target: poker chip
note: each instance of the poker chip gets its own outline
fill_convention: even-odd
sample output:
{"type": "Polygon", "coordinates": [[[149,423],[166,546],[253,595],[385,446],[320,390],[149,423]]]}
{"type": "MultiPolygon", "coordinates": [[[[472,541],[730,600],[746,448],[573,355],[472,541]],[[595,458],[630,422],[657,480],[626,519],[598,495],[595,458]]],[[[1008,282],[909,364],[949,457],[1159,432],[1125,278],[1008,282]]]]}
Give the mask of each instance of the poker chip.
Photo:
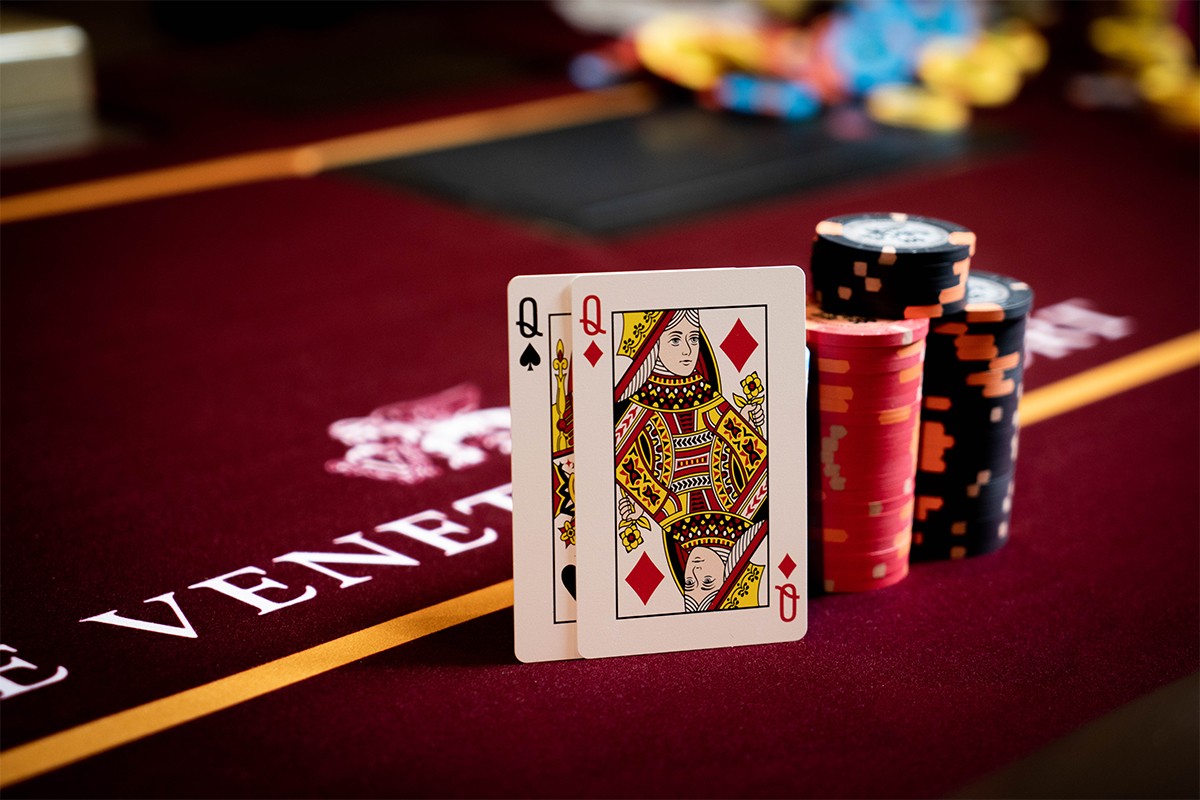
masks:
{"type": "MultiPolygon", "coordinates": [[[[822,506],[825,511],[823,518],[835,518],[838,512],[857,517],[883,518],[890,515],[911,516],[914,506],[913,493],[910,489],[892,498],[878,498],[877,492],[857,496],[852,492],[840,492],[838,507],[822,506]]],[[[820,490],[819,499],[824,503],[831,496],[820,490]]]]}
{"type": "Polygon", "coordinates": [[[830,31],[829,47],[835,64],[852,93],[859,94],[880,83],[903,80],[911,73],[912,51],[917,39],[916,32],[905,13],[899,7],[878,4],[869,11],[851,5],[844,13],[835,14],[830,31]]]}
{"type": "Polygon", "coordinates": [[[681,13],[668,13],[651,18],[638,27],[634,35],[634,43],[638,59],[645,68],[682,86],[695,90],[707,90],[714,86],[723,71],[723,60],[705,45],[713,37],[715,25],[701,18],[681,13]]]}
{"type": "Polygon", "coordinates": [[[1033,302],[1033,291],[1026,283],[995,273],[972,271],[967,285],[967,303],[960,312],[933,323],[927,338],[914,511],[912,556],[914,560],[958,558],[992,552],[1007,542],[1015,482],[1019,427],[1019,404],[1023,382],[1025,324],[1033,302]]]}
{"type": "Polygon", "coordinates": [[[926,319],[881,320],[832,314],[809,303],[806,334],[814,368],[810,376],[809,407],[810,486],[809,537],[825,588],[831,592],[863,591],[892,585],[907,575],[913,522],[916,463],[919,451],[923,364],[929,323],[926,319]]]}
{"type": "Polygon", "coordinates": [[[889,83],[873,87],[867,95],[865,107],[871,119],[886,125],[938,132],[952,132],[964,129],[970,124],[971,112],[967,105],[953,96],[921,86],[902,83],[889,83]]]}
{"type": "Polygon", "coordinates": [[[820,112],[821,102],[815,89],[802,82],[777,79],[763,78],[743,73],[732,73],[719,78],[712,92],[712,99],[717,107],[740,113],[778,117],[786,119],[807,119],[820,112]]]}
{"type": "Polygon", "coordinates": [[[817,371],[837,375],[849,373],[860,375],[914,371],[920,373],[923,369],[925,353],[924,342],[920,341],[905,348],[900,348],[891,354],[876,358],[870,355],[871,351],[855,348],[843,350],[833,347],[823,347],[824,355],[817,361],[817,371]]]}
{"type": "Polygon", "coordinates": [[[891,552],[902,548],[907,552],[911,546],[912,528],[912,519],[899,521],[891,520],[884,522],[863,523],[857,519],[841,523],[830,520],[820,529],[824,560],[849,559],[891,552]],[[869,532],[870,536],[858,534],[858,525],[875,525],[869,532]]]}
{"type": "Polygon", "coordinates": [[[1026,318],[1031,310],[1034,297],[1032,289],[1028,284],[1002,275],[988,272],[976,272],[977,280],[968,282],[966,317],[967,323],[977,323],[1022,320],[1026,318]]]}
{"type": "MultiPolygon", "coordinates": [[[[898,539],[911,533],[914,506],[910,501],[894,511],[873,515],[862,509],[849,512],[843,511],[836,515],[833,508],[825,509],[821,517],[822,539],[827,543],[845,544],[847,550],[862,549],[865,544],[882,543],[886,546],[896,544],[898,539]]],[[[869,551],[879,548],[864,548],[869,551]]]]}
{"type": "Polygon", "coordinates": [[[889,320],[940,318],[963,311],[967,303],[966,290],[976,238],[974,233],[959,224],[933,218],[899,213],[863,213],[831,217],[818,223],[812,247],[811,268],[814,297],[823,311],[840,315],[889,320]]]}
{"type": "Polygon", "coordinates": [[[884,357],[897,355],[883,348],[901,347],[923,341],[928,330],[928,322],[920,320],[887,320],[828,312],[816,304],[809,302],[806,311],[806,337],[810,345],[838,348],[851,348],[868,347],[876,350],[876,355],[884,357]]]}
{"type": "Polygon", "coordinates": [[[900,558],[908,558],[911,546],[911,523],[900,530],[880,536],[877,540],[870,542],[862,542],[854,538],[849,538],[845,530],[827,528],[825,532],[823,561],[827,564],[845,565],[854,568],[856,562],[888,560],[900,558]]]}
{"type": "Polygon", "coordinates": [[[895,585],[909,574],[909,555],[905,554],[900,557],[879,560],[871,559],[859,559],[866,566],[856,568],[852,571],[845,572],[838,570],[831,572],[827,569],[823,587],[827,593],[840,593],[869,591],[895,585]]]}
{"type": "Polygon", "coordinates": [[[621,38],[599,47],[579,54],[572,58],[568,66],[568,74],[573,83],[581,89],[594,90],[613,85],[635,75],[640,68],[636,47],[632,40],[627,38],[621,38]]]}
{"type": "Polygon", "coordinates": [[[844,248],[847,255],[877,260],[882,256],[912,257],[912,263],[921,264],[948,260],[957,261],[973,254],[976,237],[969,229],[954,223],[929,217],[899,213],[860,213],[831,217],[820,222],[816,227],[817,241],[844,248]]]}

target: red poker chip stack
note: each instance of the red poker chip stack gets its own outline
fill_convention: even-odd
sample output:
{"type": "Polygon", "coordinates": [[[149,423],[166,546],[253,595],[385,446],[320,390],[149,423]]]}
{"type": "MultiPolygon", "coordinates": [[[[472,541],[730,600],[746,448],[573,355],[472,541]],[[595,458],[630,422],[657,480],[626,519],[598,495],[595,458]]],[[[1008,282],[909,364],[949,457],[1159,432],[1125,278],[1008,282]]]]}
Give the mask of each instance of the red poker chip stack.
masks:
{"type": "Polygon", "coordinates": [[[809,393],[809,531],[815,567],[819,563],[826,592],[854,592],[890,586],[907,576],[911,544],[923,369],[928,319],[878,320],[831,315],[810,302],[807,311],[807,342],[814,360],[809,393]]]}

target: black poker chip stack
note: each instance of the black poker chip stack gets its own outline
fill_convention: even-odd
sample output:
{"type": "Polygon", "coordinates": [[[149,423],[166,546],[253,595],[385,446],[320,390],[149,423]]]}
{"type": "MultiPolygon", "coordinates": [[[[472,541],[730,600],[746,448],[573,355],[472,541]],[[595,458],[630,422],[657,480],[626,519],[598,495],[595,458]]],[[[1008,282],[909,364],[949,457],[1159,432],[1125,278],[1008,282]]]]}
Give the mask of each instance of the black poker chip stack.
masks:
{"type": "Polygon", "coordinates": [[[966,286],[976,238],[973,232],[958,224],[928,217],[896,213],[860,213],[827,218],[817,225],[812,248],[811,267],[814,297],[826,313],[882,319],[940,318],[961,311],[966,305],[966,286]]]}
{"type": "Polygon", "coordinates": [[[1025,328],[1034,293],[1026,283],[1001,275],[973,270],[968,281],[966,308],[933,323],[928,334],[921,418],[921,440],[917,465],[912,556],[914,560],[958,558],[995,551],[1007,541],[1013,494],[1019,427],[1018,406],[1022,390],[1025,328]]]}
{"type": "MultiPolygon", "coordinates": [[[[1006,276],[970,269],[977,236],[962,225],[935,218],[895,213],[861,213],[831,217],[818,223],[812,247],[811,276],[814,298],[824,312],[859,318],[886,320],[930,318],[930,325],[922,376],[918,456],[915,465],[910,557],[915,560],[958,558],[995,551],[1007,541],[1012,507],[1019,427],[1018,408],[1023,384],[1025,324],[1034,300],[1029,285],[1006,276]]],[[[891,457],[881,446],[876,457],[881,463],[891,457]]],[[[858,366],[852,358],[845,369],[853,372],[858,366]]],[[[867,467],[880,471],[888,466],[882,463],[867,467]]]]}

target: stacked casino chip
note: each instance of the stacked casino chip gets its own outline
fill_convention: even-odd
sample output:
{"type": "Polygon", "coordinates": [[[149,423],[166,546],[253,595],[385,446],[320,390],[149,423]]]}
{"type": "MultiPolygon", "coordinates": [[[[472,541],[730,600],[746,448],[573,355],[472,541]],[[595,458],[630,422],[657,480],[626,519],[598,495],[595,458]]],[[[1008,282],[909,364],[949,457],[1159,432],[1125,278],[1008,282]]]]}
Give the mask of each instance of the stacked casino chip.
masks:
{"type": "Polygon", "coordinates": [[[977,271],[970,273],[965,309],[931,324],[928,339],[916,491],[913,549],[913,559],[957,558],[990,552],[1002,546],[1007,540],[1014,484],[1019,424],[1018,411],[1023,376],[1025,323],[1034,297],[1028,284],[1000,275],[977,271]]]}
{"type": "Polygon", "coordinates": [[[807,342],[814,358],[809,391],[809,534],[813,552],[812,564],[827,592],[861,591],[892,585],[907,576],[911,542],[923,366],[928,320],[877,321],[829,314],[810,302],[807,313],[807,342]]]}
{"type": "Polygon", "coordinates": [[[966,303],[966,288],[976,235],[960,225],[932,218],[896,213],[864,213],[832,217],[818,223],[812,248],[811,269],[814,296],[823,310],[837,314],[883,319],[938,318],[961,311],[966,303]]]}

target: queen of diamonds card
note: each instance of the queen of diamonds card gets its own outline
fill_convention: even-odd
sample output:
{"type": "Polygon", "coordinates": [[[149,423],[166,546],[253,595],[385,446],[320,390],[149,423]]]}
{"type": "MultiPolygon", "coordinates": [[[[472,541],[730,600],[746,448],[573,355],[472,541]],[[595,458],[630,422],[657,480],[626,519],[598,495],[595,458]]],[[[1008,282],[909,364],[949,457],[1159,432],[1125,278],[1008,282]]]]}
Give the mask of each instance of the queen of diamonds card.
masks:
{"type": "Polygon", "coordinates": [[[800,639],[805,629],[806,482],[805,449],[803,274],[796,266],[596,274],[577,277],[571,287],[573,324],[579,651],[593,657],[800,639]]]}

